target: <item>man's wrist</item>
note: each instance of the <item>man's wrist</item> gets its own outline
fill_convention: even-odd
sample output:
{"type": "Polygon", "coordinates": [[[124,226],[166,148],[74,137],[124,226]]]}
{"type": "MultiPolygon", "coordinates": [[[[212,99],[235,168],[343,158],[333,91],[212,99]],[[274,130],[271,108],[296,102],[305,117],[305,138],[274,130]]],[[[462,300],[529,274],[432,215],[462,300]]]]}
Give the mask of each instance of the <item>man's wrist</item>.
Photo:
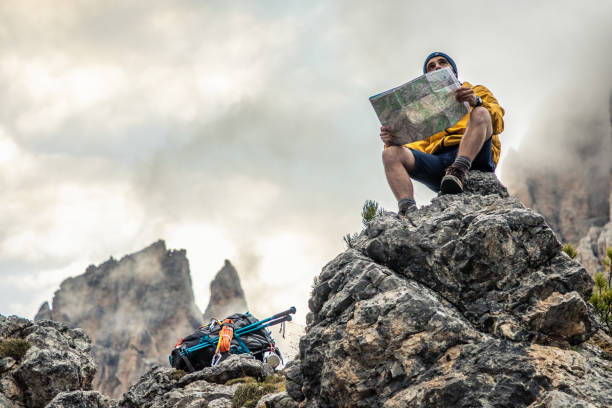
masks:
{"type": "Polygon", "coordinates": [[[483,102],[481,98],[479,96],[475,96],[475,102],[473,106],[476,107],[482,106],[483,102]]]}

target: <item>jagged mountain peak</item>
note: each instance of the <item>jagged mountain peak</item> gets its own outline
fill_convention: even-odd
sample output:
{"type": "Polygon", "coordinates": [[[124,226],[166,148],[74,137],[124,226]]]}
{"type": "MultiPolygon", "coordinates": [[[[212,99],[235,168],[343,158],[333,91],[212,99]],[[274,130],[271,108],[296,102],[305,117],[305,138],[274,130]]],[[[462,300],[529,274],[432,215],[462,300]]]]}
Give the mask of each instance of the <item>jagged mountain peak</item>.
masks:
{"type": "Polygon", "coordinates": [[[152,363],[167,364],[167,356],[177,338],[191,332],[202,323],[200,311],[195,303],[186,250],[168,251],[164,241],[160,240],[140,251],[124,256],[119,261],[111,258],[98,266],[90,265],[84,274],[66,279],[55,293],[51,309],[48,304],[42,306],[34,320],[47,319],[66,322],[73,327],[82,328],[93,340],[95,357],[100,370],[94,382],[94,387],[108,395],[118,397],[148,369],[152,363]]]}
{"type": "Polygon", "coordinates": [[[214,318],[221,319],[234,313],[245,313],[248,309],[247,304],[238,273],[230,261],[226,259],[222,268],[219,270],[210,284],[210,298],[209,303],[203,315],[204,321],[214,318]]]}

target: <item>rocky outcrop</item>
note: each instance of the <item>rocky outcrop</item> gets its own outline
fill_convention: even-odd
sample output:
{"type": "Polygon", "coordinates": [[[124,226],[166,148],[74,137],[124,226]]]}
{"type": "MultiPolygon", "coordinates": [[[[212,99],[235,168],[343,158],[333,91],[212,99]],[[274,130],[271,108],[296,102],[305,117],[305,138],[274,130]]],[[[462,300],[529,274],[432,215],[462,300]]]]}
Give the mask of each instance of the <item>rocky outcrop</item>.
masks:
{"type": "Polygon", "coordinates": [[[283,387],[283,377],[275,373],[272,367],[246,354],[229,356],[216,366],[207,368],[191,374],[155,365],[137,380],[118,401],[91,389],[95,371],[95,364],[90,351],[91,341],[81,329],[70,329],[67,324],[48,320],[34,322],[13,316],[8,318],[0,315],[0,407],[5,408],[171,408],[194,407],[223,408],[242,405],[246,401],[259,408],[297,408],[297,403],[285,392],[279,392],[283,387]]]}
{"type": "Polygon", "coordinates": [[[8,318],[0,315],[0,407],[45,407],[59,392],[79,390],[90,390],[96,370],[94,361],[90,353],[91,343],[87,335],[80,329],[71,329],[64,323],[45,321],[35,323],[25,319],[12,316],[8,318]]]}
{"type": "Polygon", "coordinates": [[[118,406],[118,402],[103,395],[96,391],[80,391],[61,392],[44,408],[115,408],[118,406]]]}
{"type": "MultiPolygon", "coordinates": [[[[601,339],[596,345],[589,339],[599,328],[588,301],[593,283],[585,269],[562,252],[560,244],[542,216],[510,197],[492,174],[469,172],[467,193],[454,196],[441,196],[403,220],[394,214],[385,214],[374,219],[360,235],[353,246],[324,267],[312,292],[307,331],[300,343],[300,359],[287,367],[287,391],[303,407],[538,407],[612,405],[612,364],[601,347],[601,339]]],[[[599,330],[598,336],[609,343],[611,339],[599,330]]]]}
{"type": "Polygon", "coordinates": [[[202,324],[201,314],[194,301],[189,266],[185,251],[168,251],[162,240],[139,252],[125,257],[118,261],[112,258],[99,266],[90,266],[83,275],[65,280],[54,295],[52,308],[44,303],[35,319],[49,319],[66,322],[72,327],[80,327],[90,336],[94,344],[93,351],[99,370],[94,382],[94,388],[106,395],[118,398],[154,364],[168,365],[167,356],[179,336],[189,333],[202,324]]]}
{"type": "MultiPolygon", "coordinates": [[[[188,374],[168,368],[156,367],[147,372],[137,383],[133,385],[119,402],[119,406],[123,408],[132,408],[149,407],[154,408],[205,407],[231,407],[236,392],[244,382],[231,380],[252,378],[260,381],[273,374],[272,368],[248,355],[232,355],[214,367],[209,367],[197,372],[188,374]]],[[[271,396],[267,397],[268,403],[265,407],[284,408],[294,408],[298,405],[285,394],[271,396]]]]}
{"type": "Polygon", "coordinates": [[[244,292],[242,288],[238,274],[236,270],[229,260],[225,260],[224,266],[218,272],[210,284],[210,296],[209,303],[203,315],[204,322],[213,318],[222,319],[227,316],[236,313],[245,313],[248,309],[244,292]]]}

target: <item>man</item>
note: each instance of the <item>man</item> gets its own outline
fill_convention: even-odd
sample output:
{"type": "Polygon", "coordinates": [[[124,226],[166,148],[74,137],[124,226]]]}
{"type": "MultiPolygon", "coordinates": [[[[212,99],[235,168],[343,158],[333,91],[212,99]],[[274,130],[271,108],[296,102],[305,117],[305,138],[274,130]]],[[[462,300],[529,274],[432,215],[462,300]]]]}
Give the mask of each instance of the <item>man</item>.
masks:
{"type": "MultiPolygon", "coordinates": [[[[434,191],[439,191],[443,194],[462,193],[466,173],[470,169],[493,172],[499,159],[501,146],[498,135],[504,130],[503,116],[504,111],[490,91],[486,87],[479,85],[473,86],[467,82],[463,82],[461,87],[456,90],[456,99],[461,102],[468,102],[472,109],[457,124],[422,140],[401,146],[394,143],[394,136],[388,128],[381,127],[380,136],[385,146],[382,156],[386,176],[390,187],[398,202],[399,214],[403,216],[417,208],[414,200],[412,179],[420,181],[434,191]]],[[[458,71],[455,62],[446,53],[434,52],[426,58],[423,69],[424,73],[448,67],[452,68],[456,76],[458,71]]]]}

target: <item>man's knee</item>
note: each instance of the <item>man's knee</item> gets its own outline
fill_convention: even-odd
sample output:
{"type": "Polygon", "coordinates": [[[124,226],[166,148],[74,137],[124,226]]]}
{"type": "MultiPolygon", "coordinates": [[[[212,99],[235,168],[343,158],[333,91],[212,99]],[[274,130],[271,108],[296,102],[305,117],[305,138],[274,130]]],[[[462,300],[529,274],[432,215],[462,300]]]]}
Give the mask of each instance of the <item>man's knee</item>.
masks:
{"type": "Polygon", "coordinates": [[[413,161],[412,154],[409,149],[399,146],[390,146],[383,150],[382,155],[383,165],[387,166],[391,164],[400,163],[404,164],[404,166],[410,166],[413,161]]]}
{"type": "Polygon", "coordinates": [[[476,126],[480,125],[481,126],[491,127],[492,122],[491,117],[489,112],[485,107],[480,106],[474,108],[471,113],[469,123],[476,126]]]}

